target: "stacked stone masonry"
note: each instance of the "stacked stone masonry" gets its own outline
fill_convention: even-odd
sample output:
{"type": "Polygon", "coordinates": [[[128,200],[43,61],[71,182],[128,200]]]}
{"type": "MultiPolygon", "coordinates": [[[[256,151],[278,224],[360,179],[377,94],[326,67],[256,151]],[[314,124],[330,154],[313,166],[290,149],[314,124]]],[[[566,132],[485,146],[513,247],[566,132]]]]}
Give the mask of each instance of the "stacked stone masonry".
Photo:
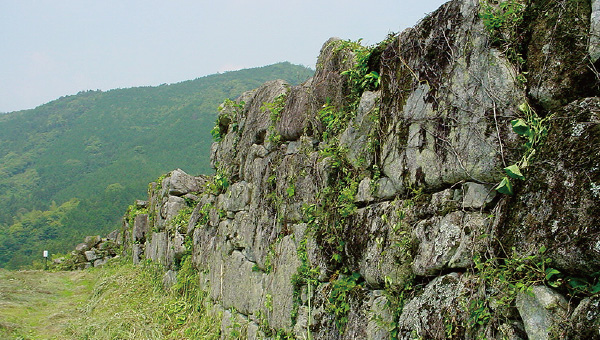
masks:
{"type": "Polygon", "coordinates": [[[293,87],[281,81],[270,82],[222,107],[218,120],[222,139],[213,145],[211,158],[218,175],[193,177],[177,169],[152,186],[148,200],[138,205],[145,210],[124,226],[125,240],[136,263],[148,258],[164,265],[167,270],[176,271],[182,256],[189,253],[212,302],[223,312],[222,333],[226,339],[232,325],[241,325],[247,339],[267,338],[279,329],[299,339],[415,339],[475,338],[502,339],[600,338],[599,296],[568,299],[566,289],[551,287],[544,280],[535,283],[506,308],[495,306],[478,267],[480,259],[535,256],[543,246],[553,268],[566,275],[592,275],[600,270],[600,103],[597,73],[599,17],[597,1],[534,1],[524,8],[529,21],[520,28],[528,38],[522,42],[527,82],[519,81],[519,71],[483,25],[478,0],[453,0],[389,41],[375,58],[381,85],[376,91],[364,91],[349,123],[333,138],[324,141],[319,111],[329,104],[340,111],[350,107],[351,85],[346,71],[354,67],[353,52],[338,39],[329,39],[322,48],[314,78],[293,87]],[[510,121],[523,115],[518,106],[527,101],[542,117],[548,117],[549,133],[526,172],[526,179],[514,182],[514,196],[497,193],[494,188],[505,175],[503,168],[521,158],[523,139],[513,132],[510,121]],[[354,210],[333,228],[325,215],[310,215],[311,207],[334,210],[337,206],[323,207],[325,194],[340,177],[336,157],[324,156],[333,143],[341,151],[342,162],[354,177],[354,210]],[[346,297],[346,322],[340,323],[332,309],[332,292],[355,273],[360,275],[346,297]],[[479,323],[472,321],[477,301],[483,301],[494,316],[479,323]],[[286,99],[276,120],[265,106],[284,95],[286,99]],[[189,223],[183,225],[173,222],[183,209],[188,209],[189,223]],[[551,32],[538,32],[539,27],[552,27],[562,39],[550,39],[551,32]],[[297,281],[307,268],[315,270],[311,279],[297,281]],[[215,186],[217,176],[227,179],[227,185],[215,186]],[[581,42],[583,48],[569,48],[571,41],[581,42]],[[327,236],[338,242],[334,250],[327,236]]]}

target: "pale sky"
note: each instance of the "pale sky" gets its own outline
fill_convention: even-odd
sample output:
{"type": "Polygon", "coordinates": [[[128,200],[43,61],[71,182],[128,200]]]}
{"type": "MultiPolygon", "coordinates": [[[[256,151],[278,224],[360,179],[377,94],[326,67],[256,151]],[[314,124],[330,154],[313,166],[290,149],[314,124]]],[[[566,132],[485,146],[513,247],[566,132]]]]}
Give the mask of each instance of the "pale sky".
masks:
{"type": "Polygon", "coordinates": [[[398,32],[417,23],[419,19],[438,8],[444,0],[196,0],[0,0],[0,113],[32,108],[60,97],[86,90],[100,90],[174,83],[220,72],[252,67],[257,67],[285,61],[314,68],[322,44],[332,36],[353,40],[363,38],[363,44],[369,45],[384,40],[389,32],[398,32]]]}

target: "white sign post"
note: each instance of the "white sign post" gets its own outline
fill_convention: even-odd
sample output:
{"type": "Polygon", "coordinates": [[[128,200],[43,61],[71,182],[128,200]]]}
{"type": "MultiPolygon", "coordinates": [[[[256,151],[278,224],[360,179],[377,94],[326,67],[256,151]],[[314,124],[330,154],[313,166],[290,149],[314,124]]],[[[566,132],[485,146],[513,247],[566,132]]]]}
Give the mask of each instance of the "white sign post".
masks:
{"type": "Polygon", "coordinates": [[[43,251],[43,256],[45,259],[45,270],[47,270],[48,269],[47,262],[49,254],[50,253],[46,250],[43,251]]]}

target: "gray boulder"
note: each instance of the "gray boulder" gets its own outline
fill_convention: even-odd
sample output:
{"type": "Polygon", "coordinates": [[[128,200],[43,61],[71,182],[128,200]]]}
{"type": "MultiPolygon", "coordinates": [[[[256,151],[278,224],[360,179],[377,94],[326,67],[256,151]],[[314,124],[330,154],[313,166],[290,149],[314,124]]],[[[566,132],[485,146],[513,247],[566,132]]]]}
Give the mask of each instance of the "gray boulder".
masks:
{"type": "Polygon", "coordinates": [[[180,169],[175,169],[177,170],[172,171],[168,177],[164,178],[162,184],[165,191],[170,195],[178,196],[182,196],[189,193],[197,192],[201,191],[202,187],[202,183],[195,177],[189,175],[180,169]]]}
{"type": "Polygon", "coordinates": [[[88,250],[90,251],[85,251],[84,253],[87,260],[87,261],[92,262],[99,258],[98,257],[98,256],[94,250],[88,250]]]}
{"type": "Polygon", "coordinates": [[[564,297],[546,286],[533,286],[530,292],[523,292],[518,295],[516,301],[516,305],[525,327],[529,340],[545,340],[558,338],[558,334],[562,333],[562,329],[561,322],[566,320],[569,307],[568,303],[564,297]]]}
{"type": "Polygon", "coordinates": [[[135,217],[132,231],[133,243],[141,243],[145,242],[146,235],[149,231],[149,214],[139,214],[135,217]]]}
{"type": "Polygon", "coordinates": [[[487,223],[485,215],[478,213],[467,213],[460,211],[454,211],[442,217],[437,217],[419,222],[414,230],[415,237],[419,240],[419,247],[413,263],[413,272],[418,275],[434,275],[447,268],[466,268],[470,266],[474,255],[483,244],[479,236],[485,233],[487,223]]]}

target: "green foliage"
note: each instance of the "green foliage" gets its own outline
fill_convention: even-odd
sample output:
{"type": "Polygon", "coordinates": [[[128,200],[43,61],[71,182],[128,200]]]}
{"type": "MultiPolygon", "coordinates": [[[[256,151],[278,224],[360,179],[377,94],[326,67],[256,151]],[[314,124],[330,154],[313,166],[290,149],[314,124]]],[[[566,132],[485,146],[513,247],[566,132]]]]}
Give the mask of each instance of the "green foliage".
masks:
{"type": "Polygon", "coordinates": [[[219,168],[216,173],[206,185],[209,192],[215,195],[218,195],[226,191],[230,184],[229,176],[225,172],[219,168]]]}
{"type": "Polygon", "coordinates": [[[181,232],[187,232],[187,229],[191,215],[194,209],[193,207],[187,206],[178,211],[177,215],[172,218],[169,222],[169,225],[173,227],[174,230],[177,230],[181,232]]]}
{"type": "Polygon", "coordinates": [[[270,117],[271,123],[268,129],[267,140],[277,145],[281,144],[282,140],[281,136],[276,130],[276,125],[280,120],[280,116],[281,112],[284,108],[289,92],[287,92],[277,96],[272,102],[268,103],[264,103],[261,107],[261,111],[270,111],[270,117]]]}
{"type": "MultiPolygon", "coordinates": [[[[387,276],[385,282],[386,288],[387,306],[393,313],[392,323],[388,325],[382,324],[383,327],[390,330],[390,339],[395,340],[399,339],[399,332],[398,321],[402,313],[405,302],[414,290],[413,284],[414,282],[414,274],[412,274],[402,287],[393,287],[390,279],[387,276]]],[[[381,319],[379,322],[383,322],[381,319]]]]}
{"type": "MultiPolygon", "coordinates": [[[[349,41],[339,41],[336,50],[338,51],[347,49],[353,52],[354,58],[354,66],[341,74],[347,76],[351,86],[351,102],[357,102],[364,91],[373,91],[378,89],[380,85],[380,77],[378,72],[370,68],[369,62],[375,49],[375,46],[366,47],[361,45],[361,40],[360,38],[357,42],[349,41]]],[[[389,39],[381,43],[383,45],[389,43],[389,39]]]]}
{"type": "MultiPolygon", "coordinates": [[[[526,5],[524,0],[506,0],[502,1],[494,0],[482,0],[480,16],[494,43],[503,47],[503,52],[512,63],[516,66],[518,70],[524,65],[525,61],[519,50],[524,37],[521,31],[521,27],[524,22],[524,17],[526,5]]],[[[526,79],[523,76],[522,80],[526,79]]]]}
{"type": "Polygon", "coordinates": [[[548,275],[556,271],[548,266],[552,261],[544,256],[546,248],[542,246],[536,254],[523,257],[516,255],[514,248],[513,254],[505,258],[494,258],[484,259],[477,254],[474,258],[474,272],[478,275],[481,291],[487,292],[485,300],[473,296],[468,303],[469,320],[468,327],[472,329],[485,325],[495,319],[495,321],[503,315],[509,315],[508,310],[514,306],[515,300],[519,293],[529,292],[532,286],[547,282],[548,275]]]}
{"type": "Polygon", "coordinates": [[[294,340],[296,339],[293,332],[289,331],[286,331],[282,329],[279,329],[275,334],[273,339],[276,340],[294,340]]]}
{"type": "MultiPolygon", "coordinates": [[[[572,295],[587,296],[596,295],[600,293],[600,272],[595,272],[590,278],[569,276],[565,277],[562,281],[559,281],[559,278],[555,278],[555,281],[551,281],[555,286],[563,283],[561,282],[567,282],[567,287],[571,292],[572,295]]],[[[560,272],[554,271],[546,274],[547,276],[552,275],[560,275],[560,272]]],[[[549,280],[551,278],[546,278],[549,280]]]]}
{"type": "Polygon", "coordinates": [[[245,102],[242,101],[238,103],[227,98],[218,108],[219,114],[214,127],[211,131],[211,134],[215,142],[219,142],[222,140],[223,134],[227,133],[227,128],[230,122],[234,122],[231,124],[233,131],[237,129],[239,117],[240,117],[244,110],[245,102]],[[225,123],[226,126],[222,126],[221,122],[225,123]]]}
{"type": "Polygon", "coordinates": [[[582,275],[576,276],[563,274],[559,270],[552,268],[546,268],[545,277],[547,284],[557,289],[561,289],[566,290],[571,297],[581,298],[600,294],[600,271],[594,273],[588,277],[582,275]]]}
{"type": "Polygon", "coordinates": [[[57,250],[65,252],[71,249],[86,235],[107,233],[118,227],[123,212],[135,198],[143,197],[147,183],[161,174],[176,168],[196,173],[212,173],[209,158],[212,141],[209,134],[217,116],[217,108],[224,98],[234,98],[270,80],[283,79],[292,84],[297,84],[312,76],[313,70],[287,63],[281,63],[265,67],[218,74],[170,85],[101,91],[89,91],[58,99],[34,109],[0,115],[0,244],[11,244],[8,248],[0,249],[0,267],[4,267],[13,254],[19,258],[10,266],[27,265],[38,256],[38,250],[24,243],[26,250],[12,240],[17,239],[8,228],[19,220],[18,215],[33,211],[50,211],[52,200],[60,205],[75,197],[80,202],[61,226],[60,244],[56,243],[57,250]],[[105,190],[117,181],[122,186],[105,190]]]}
{"type": "MultiPolygon", "coordinates": [[[[526,73],[521,71],[525,63],[521,50],[525,37],[522,29],[527,2],[523,0],[483,0],[479,3],[481,7],[480,16],[495,45],[501,47],[503,53],[516,69],[518,82],[525,86],[527,80],[526,73]]],[[[538,145],[547,134],[547,129],[544,124],[546,119],[541,119],[526,101],[519,108],[525,117],[511,121],[514,132],[528,139],[524,146],[524,155],[520,161],[503,169],[507,174],[495,188],[498,192],[510,195],[514,194],[511,179],[525,180],[521,170],[528,167],[538,145]]]]}
{"type": "Polygon", "coordinates": [[[504,167],[504,171],[512,178],[524,180],[525,178],[522,174],[518,165],[514,164],[505,168],[504,167]]]}
{"type": "Polygon", "coordinates": [[[67,331],[74,321],[79,321],[80,316],[86,312],[81,308],[91,294],[94,286],[94,275],[88,271],[60,272],[51,272],[39,270],[33,271],[11,271],[0,269],[0,331],[0,339],[82,339],[68,335],[67,331]],[[59,314],[61,317],[48,317],[59,314]]]}
{"type": "MultiPolygon", "coordinates": [[[[309,262],[306,248],[307,244],[307,237],[305,236],[301,242],[297,249],[297,254],[301,264],[297,269],[297,272],[292,276],[291,283],[293,287],[293,305],[291,315],[292,323],[295,325],[299,308],[302,302],[301,297],[303,287],[307,285],[308,291],[308,295],[309,313],[310,311],[310,307],[312,296],[311,297],[312,288],[318,284],[318,280],[319,272],[318,268],[311,267],[309,262]]],[[[309,327],[307,338],[310,338],[310,329],[309,327]]]]}
{"type": "Polygon", "coordinates": [[[324,127],[322,137],[325,142],[330,141],[345,129],[349,122],[354,116],[354,112],[347,112],[339,110],[328,101],[318,112],[318,116],[320,120],[324,127]]]}
{"type": "Polygon", "coordinates": [[[480,16],[488,32],[495,35],[497,39],[503,39],[498,36],[503,31],[516,31],[523,20],[523,12],[525,8],[525,4],[521,1],[517,0],[510,0],[502,1],[493,0],[489,1],[481,1],[482,9],[480,16]]]}
{"type": "Polygon", "coordinates": [[[210,210],[214,207],[209,203],[205,203],[207,204],[203,205],[199,212],[200,216],[198,223],[200,225],[204,225],[208,224],[209,220],[209,216],[210,210]]]}
{"type": "Polygon", "coordinates": [[[512,195],[513,193],[512,183],[511,183],[509,178],[507,177],[503,177],[503,178],[499,184],[495,187],[495,191],[496,190],[500,193],[508,195],[512,195]]]}
{"type": "Polygon", "coordinates": [[[511,121],[513,127],[513,131],[527,140],[523,146],[524,154],[519,164],[522,169],[529,166],[531,158],[535,155],[537,146],[541,143],[548,133],[547,121],[550,117],[540,118],[527,102],[525,102],[519,106],[520,111],[524,114],[524,118],[521,118],[511,121]]]}
{"type": "Polygon", "coordinates": [[[326,159],[332,170],[329,177],[328,186],[321,190],[317,198],[317,203],[303,206],[303,218],[309,229],[315,236],[324,253],[328,255],[335,266],[339,266],[342,262],[344,254],[344,229],[349,219],[357,210],[355,199],[358,188],[358,174],[348,162],[345,156],[346,150],[334,144],[329,144],[321,152],[321,157],[326,159]]]}
{"type": "Polygon", "coordinates": [[[359,273],[355,272],[347,276],[341,276],[335,281],[331,282],[331,289],[328,300],[327,311],[331,313],[335,316],[336,325],[341,334],[343,332],[348,321],[348,313],[350,310],[350,295],[356,292],[356,289],[361,288],[361,282],[360,284],[361,277],[359,273]]]}
{"type": "Polygon", "coordinates": [[[129,226],[132,227],[136,216],[140,214],[145,214],[149,213],[147,208],[141,208],[134,204],[133,204],[128,207],[126,214],[127,218],[127,222],[131,225],[129,226]]]}
{"type": "Polygon", "coordinates": [[[516,119],[511,121],[513,131],[523,138],[526,138],[526,142],[523,145],[523,155],[517,163],[504,168],[507,175],[502,180],[495,188],[498,192],[510,195],[513,194],[512,184],[509,178],[524,180],[525,177],[520,170],[529,167],[537,149],[548,133],[547,121],[550,117],[544,118],[539,117],[526,101],[518,107],[525,117],[516,119]]]}
{"type": "Polygon", "coordinates": [[[72,199],[58,206],[54,201],[47,211],[34,210],[16,215],[13,224],[6,226],[0,226],[0,262],[7,268],[14,269],[31,266],[33,259],[41,258],[43,250],[48,250],[51,254],[55,253],[62,252],[65,241],[80,242],[80,239],[74,241],[68,231],[65,227],[71,225],[74,212],[81,203],[78,199],[72,199]]]}
{"type": "Polygon", "coordinates": [[[286,192],[288,196],[290,198],[294,196],[296,191],[295,185],[294,183],[290,183],[288,187],[286,188],[286,192]]]}

